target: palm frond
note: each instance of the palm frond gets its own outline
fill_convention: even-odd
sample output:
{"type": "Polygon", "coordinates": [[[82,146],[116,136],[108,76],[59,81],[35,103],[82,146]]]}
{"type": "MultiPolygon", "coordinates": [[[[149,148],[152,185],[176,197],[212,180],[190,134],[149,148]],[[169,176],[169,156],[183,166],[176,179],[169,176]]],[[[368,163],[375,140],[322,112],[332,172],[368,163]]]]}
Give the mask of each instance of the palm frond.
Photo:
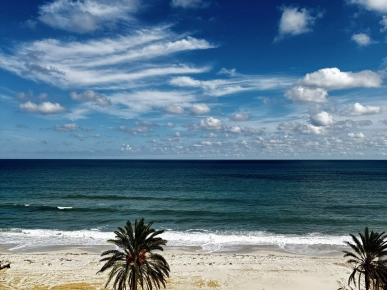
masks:
{"type": "Polygon", "coordinates": [[[359,290],[361,289],[361,281],[364,281],[365,290],[374,290],[387,289],[387,261],[382,259],[382,258],[387,256],[387,243],[386,239],[387,237],[384,232],[380,233],[371,231],[366,227],[363,234],[359,233],[359,238],[351,234],[352,242],[345,242],[351,249],[353,251],[343,251],[344,257],[348,257],[347,263],[352,264],[353,266],[353,270],[348,279],[348,285],[353,284],[358,287],[359,290]]]}
{"type": "Polygon", "coordinates": [[[135,220],[134,228],[129,220],[127,221],[124,228],[118,227],[118,231],[114,231],[115,238],[107,241],[113,244],[119,249],[106,251],[101,254],[102,259],[100,261],[105,263],[97,273],[110,269],[107,281],[105,287],[107,287],[114,277],[113,289],[123,290],[127,289],[136,290],[138,285],[141,289],[153,290],[153,288],[160,289],[161,285],[166,288],[166,278],[169,278],[170,269],[168,264],[164,257],[154,252],[158,250],[163,252],[163,246],[166,246],[167,241],[158,236],[165,231],[152,229],[153,221],[145,225],[144,218],[140,220],[135,220]]]}

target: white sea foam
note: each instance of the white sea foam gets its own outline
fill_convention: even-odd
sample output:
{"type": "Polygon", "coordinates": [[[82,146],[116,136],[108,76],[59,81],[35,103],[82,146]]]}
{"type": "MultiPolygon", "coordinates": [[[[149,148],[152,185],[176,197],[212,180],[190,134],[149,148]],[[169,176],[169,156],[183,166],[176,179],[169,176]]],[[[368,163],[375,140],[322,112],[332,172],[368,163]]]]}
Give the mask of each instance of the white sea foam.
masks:
{"type": "Polygon", "coordinates": [[[60,210],[68,209],[72,209],[74,207],[62,207],[58,206],[56,207],[60,210]]]}
{"type": "MultiPolygon", "coordinates": [[[[286,251],[298,253],[328,253],[336,250],[341,247],[345,246],[344,241],[348,240],[349,236],[338,236],[318,234],[318,233],[303,235],[288,235],[274,234],[266,232],[253,231],[249,232],[229,232],[225,231],[221,232],[199,231],[178,231],[168,230],[161,236],[168,241],[167,246],[186,247],[195,246],[201,248],[203,252],[213,252],[229,248],[233,248],[243,246],[271,246],[278,247],[286,251]]],[[[32,230],[24,229],[0,229],[0,244],[18,244],[10,250],[18,250],[24,248],[31,248],[48,246],[53,245],[106,245],[108,239],[114,238],[114,232],[104,232],[97,229],[73,231],[67,231],[36,229],[32,230]]]]}

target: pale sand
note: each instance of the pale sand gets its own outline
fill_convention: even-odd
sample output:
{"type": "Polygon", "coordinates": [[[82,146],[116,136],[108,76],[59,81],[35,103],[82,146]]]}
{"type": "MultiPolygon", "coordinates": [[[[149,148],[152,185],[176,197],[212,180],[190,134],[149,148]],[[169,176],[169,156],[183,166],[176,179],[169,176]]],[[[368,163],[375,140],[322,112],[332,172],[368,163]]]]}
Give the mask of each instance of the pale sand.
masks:
{"type": "MultiPolygon", "coordinates": [[[[171,268],[171,274],[168,280],[167,289],[180,290],[198,289],[277,290],[301,290],[305,289],[324,290],[336,290],[342,286],[349,277],[350,269],[344,262],[343,256],[331,256],[315,257],[273,252],[257,252],[246,254],[232,254],[228,253],[214,254],[205,254],[177,251],[167,251],[163,254],[171,268]]],[[[11,263],[11,269],[0,271],[0,289],[33,289],[37,290],[50,289],[56,290],[103,289],[108,273],[96,274],[101,266],[99,254],[77,249],[67,250],[68,251],[37,253],[16,253],[5,251],[0,252],[0,259],[3,263],[7,261],[11,263]]]]}

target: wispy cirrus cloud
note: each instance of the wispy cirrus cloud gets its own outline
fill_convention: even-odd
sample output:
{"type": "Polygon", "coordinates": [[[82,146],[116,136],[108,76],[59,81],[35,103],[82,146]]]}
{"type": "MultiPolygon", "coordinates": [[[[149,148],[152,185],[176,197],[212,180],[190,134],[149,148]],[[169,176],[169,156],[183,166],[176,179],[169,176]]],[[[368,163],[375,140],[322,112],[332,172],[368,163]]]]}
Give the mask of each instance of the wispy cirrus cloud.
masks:
{"type": "Polygon", "coordinates": [[[183,63],[174,64],[172,60],[175,53],[179,52],[214,48],[215,46],[205,40],[176,34],[168,30],[168,27],[163,26],[145,30],[138,30],[130,35],[86,41],[61,41],[54,39],[49,39],[19,44],[12,48],[10,55],[0,51],[0,67],[28,79],[46,82],[64,88],[84,87],[90,88],[117,89],[127,89],[139,86],[142,80],[153,78],[160,78],[170,75],[202,73],[210,69],[206,67],[197,67],[183,63]]]}
{"type": "Polygon", "coordinates": [[[79,0],[75,1],[69,0],[53,0],[55,1],[47,2],[39,7],[39,15],[38,19],[43,23],[54,28],[82,34],[92,32],[101,28],[113,25],[119,21],[134,21],[132,14],[138,10],[139,6],[139,1],[135,0],[79,0]]]}
{"type": "Polygon", "coordinates": [[[172,0],[171,2],[171,6],[175,8],[179,8],[192,9],[204,8],[208,6],[209,4],[208,0],[207,2],[202,0],[172,0]]]}
{"type": "Polygon", "coordinates": [[[238,76],[230,79],[226,79],[204,80],[206,81],[199,80],[186,76],[181,76],[172,78],[169,83],[174,86],[180,87],[200,89],[203,92],[204,96],[211,97],[218,97],[246,91],[254,91],[273,90],[286,88],[286,87],[291,85],[293,78],[277,76],[270,77],[266,76],[250,76],[238,74],[238,76]]]}

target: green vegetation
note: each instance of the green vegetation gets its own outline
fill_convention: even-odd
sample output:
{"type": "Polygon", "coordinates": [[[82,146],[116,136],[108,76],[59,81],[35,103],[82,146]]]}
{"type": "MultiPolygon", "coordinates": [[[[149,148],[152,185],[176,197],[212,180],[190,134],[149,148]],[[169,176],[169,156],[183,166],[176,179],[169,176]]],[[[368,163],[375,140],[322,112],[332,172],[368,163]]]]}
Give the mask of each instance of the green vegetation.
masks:
{"type": "Polygon", "coordinates": [[[366,290],[374,290],[387,289],[387,244],[385,232],[379,233],[371,231],[370,233],[366,226],[364,234],[359,233],[360,239],[351,234],[353,242],[346,242],[349,247],[351,247],[352,251],[344,251],[344,257],[349,257],[350,259],[346,262],[354,266],[348,281],[348,286],[352,283],[360,289],[362,277],[364,278],[364,285],[366,290]]]}
{"type": "Polygon", "coordinates": [[[147,225],[144,224],[144,218],[139,221],[135,220],[134,231],[130,222],[128,220],[124,228],[118,227],[118,231],[114,232],[116,236],[115,239],[107,241],[118,247],[120,250],[108,250],[101,254],[101,256],[108,256],[100,260],[105,263],[99,272],[103,272],[108,269],[111,269],[105,286],[106,288],[115,275],[113,288],[120,290],[137,290],[137,286],[150,290],[154,288],[159,289],[161,285],[166,286],[166,279],[169,275],[170,269],[168,264],[162,256],[152,251],[158,250],[163,251],[163,247],[167,241],[157,236],[165,231],[150,229],[154,222],[152,221],[147,225]]]}

